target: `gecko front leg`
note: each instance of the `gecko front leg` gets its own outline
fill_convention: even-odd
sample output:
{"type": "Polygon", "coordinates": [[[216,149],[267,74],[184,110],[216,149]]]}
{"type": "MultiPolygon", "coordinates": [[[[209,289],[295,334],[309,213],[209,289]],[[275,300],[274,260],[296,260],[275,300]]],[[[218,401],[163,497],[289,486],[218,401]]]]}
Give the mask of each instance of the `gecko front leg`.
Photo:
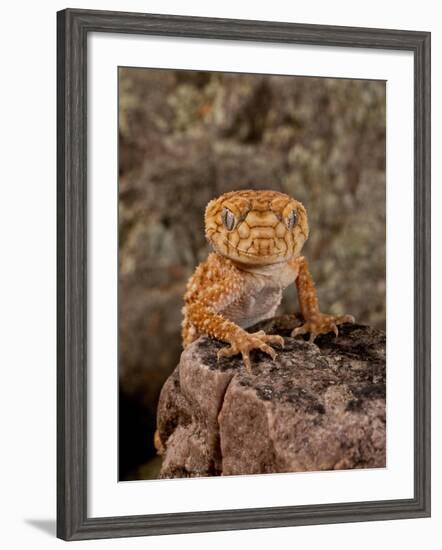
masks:
{"type": "Polygon", "coordinates": [[[325,314],[320,312],[316,289],[311,275],[308,268],[307,260],[303,257],[298,257],[293,263],[297,273],[296,284],[301,312],[304,318],[304,323],[301,327],[295,328],[290,335],[294,337],[308,333],[310,334],[309,341],[312,343],[318,335],[333,332],[338,336],[338,325],[345,323],[354,323],[356,319],[351,315],[345,315],[337,316],[325,314]]]}
{"type": "Polygon", "coordinates": [[[246,368],[251,373],[251,367],[250,352],[254,349],[258,349],[271,356],[273,360],[276,358],[276,351],[268,344],[275,344],[284,345],[284,341],[282,337],[278,335],[266,335],[263,330],[255,333],[249,333],[233,322],[225,318],[220,314],[215,312],[213,308],[206,304],[200,302],[196,302],[186,308],[189,319],[198,330],[202,330],[209,335],[223,341],[229,343],[228,347],[221,348],[217,354],[217,358],[228,357],[241,354],[246,368]]]}
{"type": "Polygon", "coordinates": [[[216,257],[211,256],[208,261],[201,264],[189,282],[188,289],[185,296],[185,305],[184,309],[185,317],[183,325],[183,341],[185,346],[192,342],[199,334],[205,334],[230,344],[218,351],[218,358],[227,357],[241,354],[246,368],[251,371],[250,350],[259,349],[276,359],[276,351],[270,346],[275,343],[283,347],[284,341],[280,335],[267,335],[262,331],[254,333],[249,333],[222,313],[225,309],[241,300],[247,289],[244,280],[244,275],[229,262],[216,257]]]}

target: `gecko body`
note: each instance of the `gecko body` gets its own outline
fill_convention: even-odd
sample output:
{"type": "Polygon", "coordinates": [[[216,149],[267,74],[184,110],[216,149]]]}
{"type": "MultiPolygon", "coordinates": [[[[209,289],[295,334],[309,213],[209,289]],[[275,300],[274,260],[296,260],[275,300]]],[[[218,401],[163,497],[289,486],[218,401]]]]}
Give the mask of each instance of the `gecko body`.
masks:
{"type": "Polygon", "coordinates": [[[275,358],[277,354],[271,345],[283,346],[283,338],[278,335],[268,335],[263,332],[250,333],[244,330],[258,322],[274,316],[281,301],[283,290],[292,283],[296,284],[301,312],[305,321],[303,325],[293,330],[292,336],[309,333],[311,342],[320,334],[332,331],[338,335],[338,324],[355,321],[351,315],[336,316],[320,313],[315,287],[305,259],[300,253],[309,232],[306,210],[301,203],[283,193],[267,190],[243,190],[226,193],[208,203],[205,213],[205,234],[214,251],[196,269],[187,284],[182,327],[183,347],[187,346],[201,335],[205,334],[228,343],[218,354],[219,358],[241,354],[246,368],[251,371],[250,351],[257,348],[275,358]]]}

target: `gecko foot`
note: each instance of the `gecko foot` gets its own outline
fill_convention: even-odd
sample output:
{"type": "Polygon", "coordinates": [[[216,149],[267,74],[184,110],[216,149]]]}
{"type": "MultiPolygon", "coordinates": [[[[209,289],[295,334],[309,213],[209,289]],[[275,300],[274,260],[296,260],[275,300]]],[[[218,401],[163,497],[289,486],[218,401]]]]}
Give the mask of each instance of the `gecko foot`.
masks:
{"type": "Polygon", "coordinates": [[[250,351],[254,349],[259,349],[271,356],[274,361],[276,357],[276,351],[267,344],[277,344],[282,347],[284,346],[284,339],[278,335],[266,335],[264,331],[259,331],[255,333],[245,333],[240,335],[232,341],[230,342],[230,346],[222,348],[218,353],[218,359],[225,357],[230,357],[241,353],[246,369],[251,373],[251,368],[250,351]]]}
{"type": "Polygon", "coordinates": [[[293,330],[291,334],[292,337],[296,337],[310,332],[309,342],[313,343],[316,337],[321,334],[325,334],[333,331],[337,337],[338,335],[338,325],[345,323],[355,323],[355,318],[351,315],[336,316],[319,313],[319,314],[313,316],[301,326],[293,330]]]}

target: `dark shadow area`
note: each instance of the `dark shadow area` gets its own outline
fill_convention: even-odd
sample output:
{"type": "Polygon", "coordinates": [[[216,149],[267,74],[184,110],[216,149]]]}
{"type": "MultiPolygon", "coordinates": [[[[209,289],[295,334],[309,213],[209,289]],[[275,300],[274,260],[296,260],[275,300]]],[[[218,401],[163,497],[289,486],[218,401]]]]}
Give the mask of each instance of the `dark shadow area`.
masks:
{"type": "Polygon", "coordinates": [[[155,456],[155,450],[153,442],[155,429],[155,411],[146,409],[143,405],[133,399],[128,398],[126,394],[120,390],[119,395],[119,481],[126,481],[136,478],[136,470],[139,465],[147,462],[150,458],[155,456]]]}

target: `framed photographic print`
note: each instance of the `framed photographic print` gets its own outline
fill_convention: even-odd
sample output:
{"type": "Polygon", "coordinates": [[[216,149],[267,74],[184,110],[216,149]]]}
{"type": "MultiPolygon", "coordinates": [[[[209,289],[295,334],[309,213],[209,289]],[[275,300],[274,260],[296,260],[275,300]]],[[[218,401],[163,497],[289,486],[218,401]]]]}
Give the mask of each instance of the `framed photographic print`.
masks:
{"type": "Polygon", "coordinates": [[[58,537],[68,540],[422,517],[430,515],[430,34],[426,32],[322,26],[68,9],[58,13],[58,537]]]}

